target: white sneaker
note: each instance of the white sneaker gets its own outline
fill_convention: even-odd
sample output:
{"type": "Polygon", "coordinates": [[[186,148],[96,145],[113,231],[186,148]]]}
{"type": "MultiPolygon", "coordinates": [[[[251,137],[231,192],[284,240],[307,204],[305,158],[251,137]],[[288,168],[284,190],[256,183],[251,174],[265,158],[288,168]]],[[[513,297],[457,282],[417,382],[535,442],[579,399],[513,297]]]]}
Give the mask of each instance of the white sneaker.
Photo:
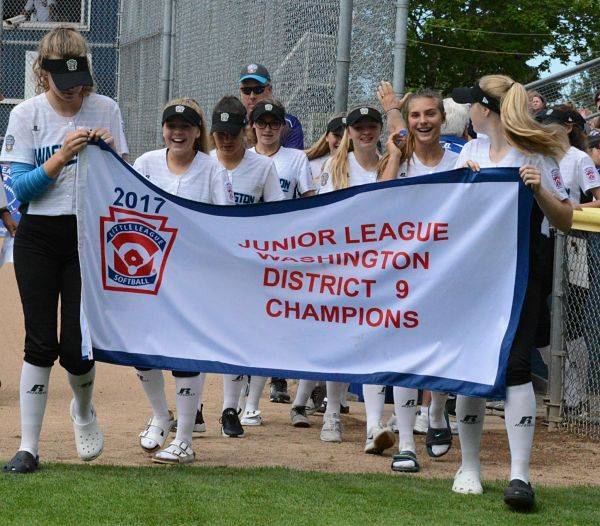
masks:
{"type": "Polygon", "coordinates": [[[103,435],[99,425],[95,410],[91,407],[92,417],[91,421],[86,424],[78,424],[75,419],[73,412],[73,407],[75,400],[73,399],[70,406],[70,413],[73,424],[77,452],[80,459],[84,461],[92,461],[102,454],[104,442],[103,435]]]}
{"type": "Polygon", "coordinates": [[[483,490],[480,477],[480,472],[475,470],[471,471],[463,471],[461,467],[457,472],[455,476],[452,491],[461,494],[482,494],[483,490]]]}
{"type": "Polygon", "coordinates": [[[389,427],[385,427],[379,422],[378,426],[371,428],[367,436],[365,444],[364,452],[368,454],[382,454],[384,450],[395,446],[395,434],[389,427]]]}
{"type": "Polygon", "coordinates": [[[416,417],[415,424],[413,429],[415,434],[422,435],[426,435],[429,427],[428,420],[428,414],[419,412],[416,417]]]}
{"type": "Polygon", "coordinates": [[[262,425],[262,420],[261,411],[259,410],[254,411],[246,410],[244,412],[240,422],[244,426],[258,426],[262,425]]]}
{"type": "Polygon", "coordinates": [[[154,455],[152,459],[153,462],[163,464],[184,464],[193,463],[195,460],[195,454],[190,444],[179,440],[173,440],[168,447],[154,455]]]}
{"type": "Polygon", "coordinates": [[[323,424],[322,429],[320,435],[320,439],[325,442],[334,442],[338,443],[342,442],[342,429],[340,417],[339,413],[334,413],[330,414],[325,414],[323,418],[323,424]]]}

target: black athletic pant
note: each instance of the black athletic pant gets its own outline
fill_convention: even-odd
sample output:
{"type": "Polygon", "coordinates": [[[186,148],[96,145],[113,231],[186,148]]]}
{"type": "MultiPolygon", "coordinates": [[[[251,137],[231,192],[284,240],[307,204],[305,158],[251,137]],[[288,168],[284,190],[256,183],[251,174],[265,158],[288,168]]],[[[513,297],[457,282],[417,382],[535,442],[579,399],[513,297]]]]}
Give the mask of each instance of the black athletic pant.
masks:
{"type": "Polygon", "coordinates": [[[24,214],[21,218],[14,241],[14,267],[23,309],[26,335],[25,340],[25,361],[35,366],[50,367],[59,357],[59,363],[70,373],[76,375],[86,374],[95,365],[93,361],[83,359],[81,353],[80,309],[81,280],[77,246],[77,228],[75,215],[45,216],[24,214]],[[60,301],[60,338],[57,338],[59,297],[60,301]]]}

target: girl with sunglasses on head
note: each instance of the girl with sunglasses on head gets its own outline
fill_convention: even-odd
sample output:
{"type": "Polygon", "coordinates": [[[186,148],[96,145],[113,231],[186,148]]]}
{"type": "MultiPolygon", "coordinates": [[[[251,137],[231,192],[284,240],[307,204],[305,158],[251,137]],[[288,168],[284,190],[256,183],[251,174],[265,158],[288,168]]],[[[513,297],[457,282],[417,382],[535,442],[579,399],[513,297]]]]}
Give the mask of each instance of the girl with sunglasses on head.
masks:
{"type": "MultiPolygon", "coordinates": [[[[503,75],[483,76],[472,88],[461,88],[453,90],[452,97],[456,102],[471,104],[470,115],[474,130],[485,135],[486,139],[476,139],[466,144],[457,160],[456,168],[468,166],[475,171],[489,167],[517,167],[525,185],[533,192],[534,200],[530,225],[529,268],[527,288],[518,326],[509,355],[506,376],[505,422],[511,454],[511,467],[510,482],[504,493],[504,501],[515,510],[528,510],[534,506],[534,492],[530,483],[530,457],[532,448],[536,413],[536,404],[531,375],[531,352],[534,342],[539,312],[540,277],[539,269],[543,264],[543,256],[538,247],[544,215],[552,226],[567,232],[571,227],[573,211],[557,163],[568,150],[568,141],[564,129],[539,125],[529,113],[527,92],[522,85],[503,75]]],[[[482,493],[479,452],[485,412],[485,399],[462,396],[457,397],[456,409],[461,447],[462,463],[454,479],[453,491],[460,493],[482,493]]]]}
{"type": "MultiPolygon", "coordinates": [[[[398,178],[413,177],[453,170],[459,154],[441,146],[440,142],[441,128],[445,121],[445,112],[443,99],[438,92],[427,89],[407,96],[402,109],[402,118],[408,128],[405,136],[400,131],[391,135],[387,144],[387,153],[382,159],[379,169],[381,173],[380,180],[390,180],[398,178]]],[[[416,455],[416,448],[413,433],[416,417],[418,389],[397,386],[393,388],[396,420],[399,436],[399,453],[394,456],[391,470],[405,472],[416,472],[420,470],[416,455]]],[[[447,397],[445,393],[432,392],[428,415],[428,428],[426,438],[426,446],[429,456],[436,458],[443,456],[449,451],[452,441],[452,434],[444,413],[447,397]]],[[[383,401],[380,401],[380,411],[383,411],[383,401]]]]}
{"type": "MultiPolygon", "coordinates": [[[[308,159],[303,151],[281,146],[281,135],[285,126],[285,109],[281,103],[272,99],[265,99],[258,102],[254,107],[250,115],[250,123],[251,131],[256,146],[248,151],[268,157],[274,162],[285,199],[310,196],[316,194],[308,159]]],[[[248,393],[241,421],[242,425],[253,426],[258,426],[262,424],[262,417],[259,408],[259,401],[267,380],[265,377],[253,376],[249,380],[248,393]]],[[[288,392],[286,379],[274,378],[271,381],[271,400],[289,402],[289,394],[286,400],[277,400],[272,391],[284,393],[288,392]]]]}
{"type": "MultiPolygon", "coordinates": [[[[274,161],[270,158],[246,149],[244,131],[247,125],[246,110],[240,100],[232,96],[225,96],[213,108],[211,134],[216,148],[209,153],[221,166],[231,186],[234,196],[235,204],[250,204],[262,202],[279,201],[285,198],[274,161]]],[[[242,437],[244,433],[238,415],[238,404],[241,392],[245,384],[244,377],[236,375],[223,375],[224,387],[223,411],[221,420],[223,436],[242,437]]]]}
{"type": "MultiPolygon", "coordinates": [[[[166,147],[148,152],[139,157],[133,167],[157,186],[170,193],[190,200],[219,205],[233,204],[233,198],[225,175],[216,161],[208,155],[208,133],[203,112],[194,100],[182,98],[170,101],[164,108],[162,118],[162,132],[166,147]]],[[[174,423],[172,415],[168,409],[164,388],[164,378],[161,370],[136,367],[139,379],[153,410],[153,415],[144,431],[140,435],[140,445],[145,452],[159,451],[152,457],[154,462],[164,464],[185,464],[194,462],[195,456],[192,446],[192,431],[205,432],[201,400],[206,373],[174,371],[177,415],[176,437],[166,448],[161,450],[174,423]]]]}
{"type": "Polygon", "coordinates": [[[67,373],[73,396],[70,409],[78,455],[84,462],[98,458],[103,449],[103,437],[92,401],[95,370],[94,361],[82,359],[80,319],[80,301],[81,281],[77,245],[75,186],[78,155],[90,142],[101,138],[124,156],[127,152],[127,145],[123,134],[121,113],[117,104],[110,98],[93,93],[94,83],[87,57],[88,49],[85,39],[73,29],[57,28],[45,35],[39,43],[37,58],[34,65],[38,95],[19,104],[11,112],[0,161],[11,165],[13,189],[23,209],[14,244],[14,267],[23,309],[25,325],[25,353],[20,385],[21,443],[18,452],[3,468],[6,473],[30,473],[39,468],[38,445],[47,399],[50,373],[56,358],[67,373]],[[57,316],[60,298],[60,326],[57,316]]]}

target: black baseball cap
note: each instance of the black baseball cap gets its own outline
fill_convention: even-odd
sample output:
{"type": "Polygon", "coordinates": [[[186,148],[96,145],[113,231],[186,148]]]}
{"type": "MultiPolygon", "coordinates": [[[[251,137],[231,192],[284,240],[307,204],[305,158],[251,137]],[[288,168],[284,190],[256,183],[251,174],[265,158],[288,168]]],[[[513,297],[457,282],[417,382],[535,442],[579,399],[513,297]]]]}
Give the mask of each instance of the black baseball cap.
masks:
{"type": "Polygon", "coordinates": [[[470,87],[454,88],[450,97],[456,102],[460,104],[467,104],[480,103],[485,107],[498,114],[500,114],[500,101],[496,98],[483,91],[480,87],[478,82],[473,87],[469,88],[470,87]]]}
{"type": "Polygon", "coordinates": [[[174,116],[180,117],[191,124],[201,128],[202,120],[200,114],[191,107],[184,104],[177,104],[166,107],[163,112],[162,119],[162,125],[170,118],[174,116]]]}
{"type": "Polygon", "coordinates": [[[67,57],[59,59],[43,59],[41,63],[42,69],[50,73],[52,79],[59,90],[64,91],[68,90],[77,86],[93,86],[94,82],[90,71],[87,57],[83,56],[67,57]]]}
{"type": "Polygon", "coordinates": [[[237,136],[247,123],[247,119],[245,114],[243,115],[237,113],[233,113],[225,111],[218,112],[213,112],[212,117],[211,133],[218,132],[225,132],[231,134],[229,135],[237,136]]]}
{"type": "Polygon", "coordinates": [[[260,64],[253,63],[246,66],[241,70],[239,82],[241,83],[246,80],[255,80],[264,86],[270,84],[271,80],[270,74],[265,66],[260,64]]]}
{"type": "Polygon", "coordinates": [[[337,131],[343,130],[346,126],[345,119],[345,117],[334,117],[328,122],[327,127],[327,132],[331,132],[333,133],[337,131]]]}
{"type": "Polygon", "coordinates": [[[555,108],[548,108],[550,109],[542,110],[535,115],[535,119],[539,122],[544,123],[555,123],[563,125],[570,124],[577,126],[583,131],[585,128],[585,119],[577,112],[573,110],[571,111],[566,111],[555,108]]]}
{"type": "Polygon", "coordinates": [[[377,109],[367,106],[362,106],[364,107],[359,107],[351,111],[345,118],[345,123],[347,126],[351,126],[361,120],[366,119],[374,121],[381,124],[383,123],[382,115],[377,109]]]}
{"type": "Polygon", "coordinates": [[[258,102],[253,109],[250,116],[251,121],[254,122],[258,121],[260,118],[266,115],[271,115],[278,121],[285,124],[285,112],[280,106],[268,101],[263,101],[258,102]]]}

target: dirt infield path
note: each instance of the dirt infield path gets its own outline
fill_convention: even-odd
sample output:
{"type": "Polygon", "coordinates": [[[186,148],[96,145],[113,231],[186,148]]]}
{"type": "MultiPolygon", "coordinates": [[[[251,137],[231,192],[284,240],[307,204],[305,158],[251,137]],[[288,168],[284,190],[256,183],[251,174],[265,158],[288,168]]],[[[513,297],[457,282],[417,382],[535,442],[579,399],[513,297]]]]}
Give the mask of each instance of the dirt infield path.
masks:
{"type": "MultiPolygon", "coordinates": [[[[282,466],[296,469],[332,472],[371,472],[390,473],[391,449],[382,457],[363,454],[365,429],[363,404],[351,403],[351,414],[343,418],[345,441],[341,444],[326,444],[319,440],[321,417],[312,417],[313,427],[308,429],[291,428],[288,413],[290,405],[273,404],[264,399],[261,405],[266,423],[261,427],[248,429],[244,439],[225,439],[220,436],[219,418],[222,400],[221,378],[210,374],[205,389],[205,415],[208,431],[193,440],[199,466],[282,466]]],[[[96,384],[95,403],[105,436],[105,451],[96,463],[140,466],[152,464],[139,447],[137,437],[149,416],[148,405],[132,369],[99,363],[96,384]]],[[[0,268],[0,379],[2,383],[0,390],[0,459],[8,459],[19,445],[18,387],[22,357],[23,334],[21,310],[11,265],[0,268]]],[[[600,444],[579,439],[565,433],[548,433],[545,428],[538,426],[533,456],[532,477],[536,483],[568,485],[577,484],[600,484],[600,444]]],[[[72,428],[68,415],[68,406],[71,396],[65,373],[60,367],[55,367],[52,374],[49,399],[42,434],[40,454],[42,461],[79,462],[75,450],[72,428]]],[[[505,479],[509,476],[508,447],[502,419],[490,416],[487,421],[482,454],[483,475],[485,479],[505,479]]],[[[435,462],[427,458],[422,437],[418,437],[418,453],[422,468],[421,476],[436,478],[452,478],[459,464],[458,440],[450,453],[435,462]]],[[[167,373],[167,395],[174,408],[174,384],[171,375],[167,373]]]]}

